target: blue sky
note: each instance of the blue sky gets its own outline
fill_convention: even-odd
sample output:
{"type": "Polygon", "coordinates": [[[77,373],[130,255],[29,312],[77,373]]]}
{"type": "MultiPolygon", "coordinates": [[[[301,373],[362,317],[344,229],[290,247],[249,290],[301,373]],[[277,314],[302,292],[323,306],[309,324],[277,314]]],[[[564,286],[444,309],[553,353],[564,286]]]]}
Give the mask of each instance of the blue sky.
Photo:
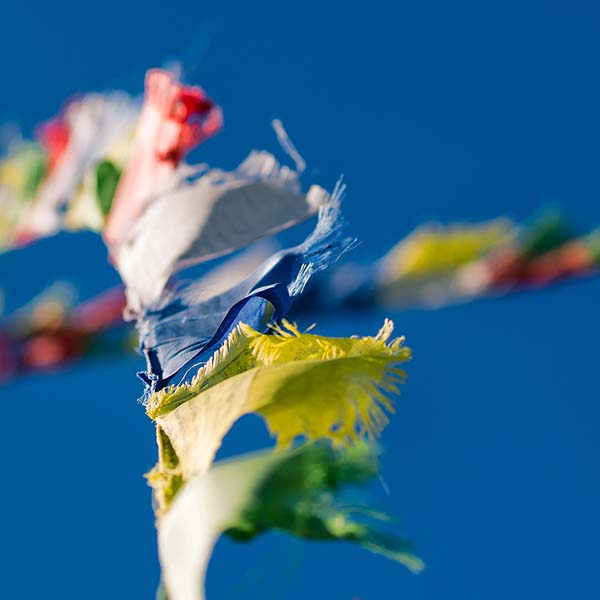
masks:
{"type": "MultiPolygon", "coordinates": [[[[0,121],[18,121],[28,134],[35,123],[52,115],[72,92],[116,88],[140,92],[145,69],[182,58],[187,79],[204,87],[224,107],[225,132],[201,147],[195,158],[231,168],[254,147],[276,148],[269,120],[279,116],[309,164],[309,176],[331,188],[342,172],[349,187],[344,209],[351,232],[362,241],[355,258],[378,256],[415,226],[427,220],[479,220],[501,215],[527,220],[543,205],[559,204],[579,228],[600,224],[600,87],[597,75],[599,10],[590,3],[506,2],[493,7],[481,2],[388,2],[218,3],[28,2],[3,3],[0,36],[3,70],[0,121]]],[[[598,453],[600,412],[596,371],[600,278],[442,310],[390,314],[415,354],[393,423],[384,434],[384,476],[389,495],[376,485],[374,501],[399,516],[398,531],[413,539],[429,568],[416,577],[394,564],[351,547],[302,543],[282,535],[268,535],[249,546],[220,541],[209,571],[209,599],[458,599],[595,598],[600,592],[596,571],[600,544],[598,453]]],[[[3,593],[9,598],[152,598],[158,576],[150,493],[141,475],[156,461],[152,426],[136,400],[141,390],[133,374],[141,362],[135,359],[87,366],[52,377],[32,377],[0,390],[4,421],[4,481],[0,512],[4,517],[1,565],[3,593]]],[[[56,277],[77,281],[86,297],[117,281],[100,240],[92,234],[62,235],[0,258],[0,285],[6,292],[8,308],[18,306],[56,277]]],[[[374,333],[385,314],[331,316],[318,322],[320,332],[341,335],[374,333]]],[[[223,455],[269,443],[258,419],[243,419],[226,441],[223,455]]]]}

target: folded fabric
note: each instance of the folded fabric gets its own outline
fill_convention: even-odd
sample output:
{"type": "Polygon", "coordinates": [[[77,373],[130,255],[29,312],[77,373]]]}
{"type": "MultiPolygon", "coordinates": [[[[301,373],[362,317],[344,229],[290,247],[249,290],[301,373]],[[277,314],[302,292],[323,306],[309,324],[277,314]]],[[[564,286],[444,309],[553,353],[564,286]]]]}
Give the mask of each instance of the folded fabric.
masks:
{"type": "Polygon", "coordinates": [[[338,186],[331,197],[320,209],[316,227],[303,243],[295,247],[275,253],[256,268],[253,262],[238,265],[235,278],[226,289],[210,295],[211,283],[218,277],[214,274],[211,279],[205,277],[167,292],[159,304],[143,313],[138,321],[141,348],[147,360],[147,372],[141,375],[153,391],[161,389],[188,364],[195,359],[199,361],[207,360],[240,321],[260,331],[266,331],[269,323],[279,321],[287,315],[293,299],[301,293],[311,276],[335,262],[352,244],[353,240],[342,235],[342,223],[339,205],[343,188],[338,186]],[[248,266],[252,269],[248,275],[248,266]]]}

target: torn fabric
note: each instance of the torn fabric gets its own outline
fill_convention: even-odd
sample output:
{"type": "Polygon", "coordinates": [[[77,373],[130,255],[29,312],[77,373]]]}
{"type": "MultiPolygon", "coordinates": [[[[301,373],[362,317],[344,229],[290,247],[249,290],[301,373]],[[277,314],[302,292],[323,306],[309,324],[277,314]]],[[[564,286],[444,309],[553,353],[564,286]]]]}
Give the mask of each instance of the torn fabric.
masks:
{"type": "Polygon", "coordinates": [[[176,272],[186,267],[202,263],[245,247],[258,240],[286,229],[314,215],[329,198],[329,194],[320,186],[312,186],[305,195],[301,194],[297,173],[279,164],[271,154],[264,152],[254,152],[234,171],[209,170],[192,183],[187,183],[154,199],[132,228],[128,240],[114,250],[115,263],[126,285],[129,310],[135,314],[150,306],[158,300],[170,277],[176,272]]]}
{"type": "Polygon", "coordinates": [[[265,331],[269,323],[278,321],[287,315],[294,298],[301,293],[311,276],[335,262],[351,245],[354,240],[343,236],[339,202],[342,189],[338,187],[334,194],[320,210],[316,227],[303,243],[295,247],[275,253],[247,275],[238,272],[239,281],[219,293],[205,297],[211,283],[203,278],[167,293],[163,302],[142,314],[138,321],[141,348],[147,360],[148,370],[144,378],[152,390],[159,390],[167,384],[187,365],[195,359],[199,361],[206,360],[238,323],[243,322],[260,331],[265,331]]]}

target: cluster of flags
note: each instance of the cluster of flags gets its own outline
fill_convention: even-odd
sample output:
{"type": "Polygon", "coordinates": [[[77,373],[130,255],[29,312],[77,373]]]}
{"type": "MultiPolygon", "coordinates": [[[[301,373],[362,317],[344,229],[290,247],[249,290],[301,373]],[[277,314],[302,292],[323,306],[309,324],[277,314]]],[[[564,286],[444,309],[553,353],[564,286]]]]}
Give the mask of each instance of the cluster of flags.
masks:
{"type": "Polygon", "coordinates": [[[343,504],[343,489],[370,481],[379,471],[374,443],[393,412],[392,399],[407,376],[401,366],[411,358],[402,338],[392,338],[393,325],[388,319],[374,336],[334,338],[301,331],[287,319],[293,304],[320,272],[336,262],[355,242],[343,233],[340,204],[344,186],[338,185],[331,193],[316,184],[304,190],[300,180],[305,164],[278,121],[275,131],[295,167],[281,165],[270,152],[254,151],[232,171],[184,163],[188,150],[219,132],[222,122],[221,109],[200,88],[185,86],[167,71],[153,70],[147,73],[144,100],[140,103],[122,95],[88,95],[70,102],[61,116],[41,128],[37,144],[15,144],[1,167],[2,244],[6,250],[67,228],[91,228],[101,232],[125,288],[70,310],[67,298],[55,289],[18,317],[11,317],[2,338],[1,368],[16,373],[63,362],[85,354],[107,331],[120,328],[118,314],[135,323],[147,368],[143,371],[145,412],[155,422],[159,461],[147,477],[154,493],[163,594],[172,600],[203,599],[204,575],[216,539],[223,533],[244,542],[274,527],[308,539],[349,541],[402,563],[416,572],[423,567],[409,544],[382,529],[376,512],[343,504]],[[249,412],[262,417],[277,447],[215,464],[215,456],[224,437],[238,419],[249,412]],[[312,218],[316,221],[312,232],[297,246],[257,255],[253,244],[312,218]],[[179,279],[180,271],[247,249],[206,277],[179,279]]]}
{"type": "Polygon", "coordinates": [[[62,283],[55,283],[32,301],[4,319],[0,331],[0,385],[8,383],[17,377],[36,372],[47,373],[74,363],[89,360],[109,360],[130,354],[135,348],[135,335],[123,321],[124,297],[122,288],[117,287],[83,303],[76,304],[77,291],[73,286],[62,283]]]}
{"type": "MultiPolygon", "coordinates": [[[[170,378],[171,365],[194,355],[223,316],[223,309],[233,307],[242,296],[263,286],[269,261],[286,266],[298,258],[294,268],[315,271],[323,271],[296,286],[288,296],[279,294],[275,307],[295,300],[289,309],[291,318],[317,318],[326,312],[397,311],[414,308],[440,308],[450,304],[503,295],[529,289],[542,288],[561,281],[595,275],[600,267],[600,229],[578,233],[557,210],[547,210],[528,223],[517,224],[506,218],[479,223],[432,224],[421,226],[399,242],[382,257],[370,263],[351,262],[346,251],[352,245],[347,241],[339,245],[339,228],[331,227],[340,209],[329,206],[330,216],[321,216],[320,246],[332,244],[323,255],[324,263],[311,250],[302,261],[298,257],[312,245],[311,239],[292,251],[281,251],[272,259],[276,246],[260,244],[228,259],[195,282],[171,287],[158,304],[146,314],[146,322],[156,323],[160,329],[170,328],[175,338],[153,347],[154,328],[139,326],[140,342],[150,364],[148,378],[162,368],[155,360],[160,353],[170,378]],[[211,305],[199,304],[193,309],[195,299],[206,298],[206,290],[213,290],[211,305]],[[183,349],[176,336],[189,338],[188,350],[183,349]],[[331,263],[326,270],[320,269],[325,263],[331,263]]],[[[0,383],[29,372],[54,370],[90,358],[101,359],[131,351],[135,345],[133,329],[121,318],[126,302],[124,288],[111,290],[78,306],[63,305],[52,320],[36,318],[37,313],[46,314],[45,306],[57,288],[55,284],[39,299],[0,322],[0,383]],[[91,317],[97,312],[93,327],[74,327],[81,310],[91,317]],[[41,334],[46,344],[36,342],[41,334]]],[[[260,289],[258,296],[272,293],[260,289]]]]}
{"type": "Polygon", "coordinates": [[[139,117],[139,103],[123,93],[89,94],[70,99],[58,116],[36,128],[36,141],[24,141],[18,135],[7,141],[6,155],[0,164],[0,251],[22,246],[35,240],[54,234],[62,229],[74,230],[85,229],[102,230],[108,212],[121,165],[126,161],[131,149],[132,132],[139,117]]]}
{"type": "Polygon", "coordinates": [[[223,121],[221,109],[202,89],[181,84],[169,71],[152,70],[147,73],[144,100],[121,93],[81,95],[67,102],[60,115],[38,128],[35,141],[11,140],[0,164],[0,252],[6,252],[62,230],[91,229],[101,234],[124,285],[78,305],[72,288],[57,284],[0,323],[0,383],[34,371],[52,370],[87,358],[123,355],[137,346],[146,359],[143,400],[147,414],[156,424],[158,464],[147,476],[154,494],[163,582],[162,593],[172,600],[202,599],[206,567],[216,540],[222,533],[244,542],[273,527],[309,539],[351,541],[420,571],[422,564],[406,542],[378,528],[377,519],[359,517],[342,503],[344,487],[362,484],[376,476],[379,468],[373,444],[388,422],[410,352],[402,338],[393,338],[389,319],[373,337],[332,338],[298,330],[293,318],[327,312],[430,308],[547,285],[559,280],[595,274],[600,266],[600,229],[582,233],[573,230],[559,213],[550,210],[526,225],[503,218],[481,223],[430,224],[419,227],[378,260],[367,264],[350,263],[347,256],[355,241],[345,234],[341,216],[342,182],[330,192],[315,184],[306,189],[301,184],[305,163],[278,120],[273,123],[279,142],[294,166],[281,165],[268,151],[253,151],[232,171],[184,162],[188,151],[219,132],[223,121]],[[278,448],[215,463],[215,456],[225,435],[239,418],[250,412],[262,417],[278,448]],[[285,249],[260,242],[312,218],[316,224],[303,242],[285,249]],[[201,276],[182,278],[181,271],[227,257],[201,276]]]}
{"type": "Polygon", "coordinates": [[[344,264],[317,283],[310,301],[314,307],[326,307],[371,310],[376,307],[398,310],[410,308],[435,308],[479,298],[496,297],[521,290],[542,287],[567,279],[594,275],[600,267],[600,228],[584,233],[575,231],[557,210],[547,210],[529,223],[517,224],[507,219],[498,219],[481,223],[432,224],[421,226],[397,244],[381,258],[368,265],[344,264]]]}

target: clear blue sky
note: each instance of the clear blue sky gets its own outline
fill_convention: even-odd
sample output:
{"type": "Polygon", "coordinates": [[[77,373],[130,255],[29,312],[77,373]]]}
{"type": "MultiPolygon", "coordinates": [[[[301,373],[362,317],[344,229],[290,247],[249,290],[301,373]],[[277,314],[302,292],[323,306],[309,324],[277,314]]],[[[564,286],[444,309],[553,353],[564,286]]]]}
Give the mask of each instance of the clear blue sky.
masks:
{"type": "MultiPolygon", "coordinates": [[[[379,255],[417,224],[427,220],[479,220],[502,214],[525,220],[543,204],[559,203],[580,227],[600,224],[600,110],[598,10],[592,3],[504,2],[493,8],[482,2],[231,2],[27,2],[5,1],[0,18],[1,93],[0,119],[20,122],[26,130],[54,113],[72,92],[120,87],[139,92],[145,68],[183,58],[188,80],[202,85],[223,105],[227,129],[197,152],[197,159],[231,168],[253,147],[276,147],[269,120],[280,117],[312,168],[311,175],[331,187],[341,172],[349,185],[345,209],[351,232],[363,241],[356,258],[379,255]]],[[[375,488],[375,501],[400,516],[399,531],[414,539],[429,569],[414,577],[393,563],[351,547],[301,543],[281,535],[270,535],[249,546],[221,541],[208,573],[209,599],[472,600],[600,598],[597,565],[600,548],[598,337],[600,278],[435,312],[419,311],[392,314],[399,332],[406,334],[415,354],[394,421],[383,437],[385,477],[390,496],[375,488]]],[[[149,490],[141,476],[156,460],[152,427],[136,400],[141,387],[133,375],[140,361],[131,360],[79,368],[56,377],[32,377],[0,391],[3,425],[1,584],[3,597],[81,599],[151,598],[159,578],[149,490]]],[[[91,233],[54,238],[0,259],[0,287],[5,288],[9,308],[18,305],[56,277],[78,281],[85,297],[117,281],[100,240],[91,233]]],[[[322,319],[319,331],[340,335],[373,333],[385,315],[322,319]]],[[[249,417],[226,440],[224,455],[267,443],[259,422],[249,417]]]]}

